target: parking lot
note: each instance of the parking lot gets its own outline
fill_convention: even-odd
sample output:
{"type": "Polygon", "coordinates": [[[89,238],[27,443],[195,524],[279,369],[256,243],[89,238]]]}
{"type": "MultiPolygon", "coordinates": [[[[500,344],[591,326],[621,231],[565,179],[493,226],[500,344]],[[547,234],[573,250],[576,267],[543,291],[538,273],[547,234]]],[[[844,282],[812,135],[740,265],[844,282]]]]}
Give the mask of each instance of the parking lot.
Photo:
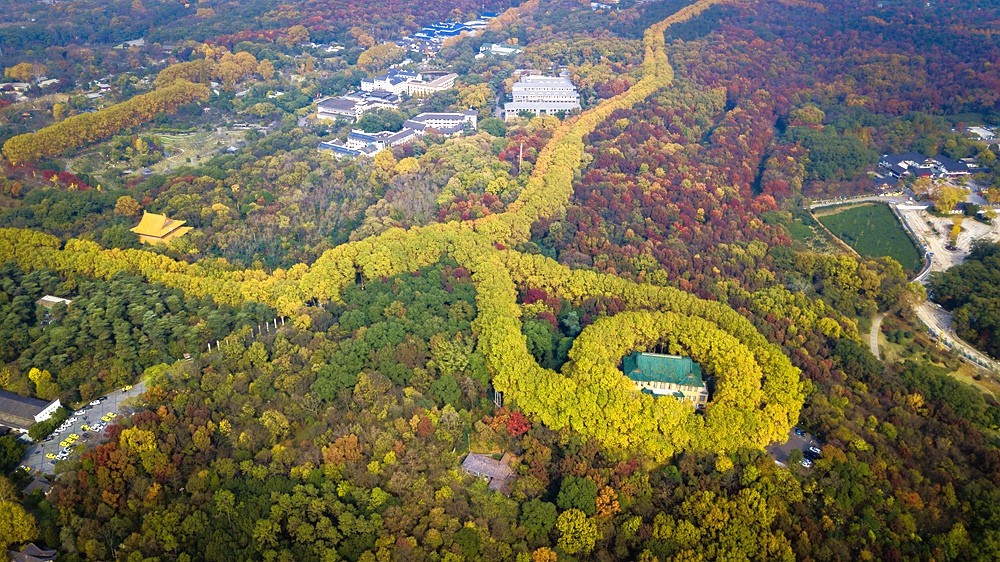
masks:
{"type": "Polygon", "coordinates": [[[808,433],[802,431],[802,436],[796,433],[797,428],[793,428],[789,433],[788,440],[783,443],[776,443],[769,445],[766,449],[768,452],[776,461],[784,466],[788,466],[790,454],[795,450],[799,450],[806,454],[810,447],[821,448],[820,442],[814,437],[808,433]]]}
{"type": "MultiPolygon", "coordinates": [[[[80,436],[68,446],[74,451],[69,453],[70,458],[78,449],[103,440],[103,428],[99,431],[84,431],[83,426],[93,426],[100,423],[110,412],[120,416],[123,404],[127,399],[135,397],[145,392],[146,386],[145,382],[139,382],[127,390],[120,389],[107,394],[97,405],[88,405],[71,414],[70,419],[75,420],[67,425],[66,429],[51,435],[45,440],[29,446],[22,464],[32,470],[52,474],[59,459],[49,459],[48,455],[56,456],[65,448],[63,444],[73,434],[80,436]]],[[[106,425],[113,423],[117,419],[111,419],[106,425]]]]}

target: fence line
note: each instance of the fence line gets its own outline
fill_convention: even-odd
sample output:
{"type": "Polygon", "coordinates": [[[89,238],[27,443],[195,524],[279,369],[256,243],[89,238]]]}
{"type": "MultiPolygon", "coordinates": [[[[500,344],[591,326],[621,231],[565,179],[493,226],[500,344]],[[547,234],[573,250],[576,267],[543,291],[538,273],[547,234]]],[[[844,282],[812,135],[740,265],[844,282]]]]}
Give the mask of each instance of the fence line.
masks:
{"type": "MultiPolygon", "coordinates": [[[[256,337],[254,328],[251,324],[250,328],[249,341],[254,339],[265,333],[270,334],[272,330],[272,322],[273,324],[273,330],[276,334],[279,329],[279,318],[281,327],[285,326],[286,317],[283,316],[272,319],[274,321],[266,321],[262,324],[258,324],[256,330],[256,337]]],[[[214,350],[220,350],[222,345],[230,345],[230,337],[228,336],[222,340],[216,339],[214,350]]],[[[210,352],[214,349],[210,340],[207,345],[207,352],[210,352]]]]}

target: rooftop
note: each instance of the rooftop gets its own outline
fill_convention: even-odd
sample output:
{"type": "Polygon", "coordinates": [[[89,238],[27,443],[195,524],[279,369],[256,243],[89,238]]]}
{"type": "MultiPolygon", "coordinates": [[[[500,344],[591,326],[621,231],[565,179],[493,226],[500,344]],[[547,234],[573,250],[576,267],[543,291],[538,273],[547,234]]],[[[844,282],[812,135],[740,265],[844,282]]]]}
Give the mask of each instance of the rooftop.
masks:
{"type": "Polygon", "coordinates": [[[39,490],[43,495],[47,495],[51,491],[52,485],[43,475],[35,478],[22,490],[22,494],[29,495],[39,490]]]}
{"type": "Polygon", "coordinates": [[[623,371],[631,380],[641,382],[662,382],[680,385],[697,387],[704,386],[701,367],[689,357],[662,354],[633,352],[623,359],[623,371]]]}
{"type": "Polygon", "coordinates": [[[509,464],[509,455],[505,454],[503,459],[497,460],[488,455],[473,453],[469,453],[463,462],[462,467],[465,471],[476,476],[483,476],[490,479],[489,488],[495,491],[502,491],[507,481],[513,477],[514,473],[509,464]]]}
{"type": "Polygon", "coordinates": [[[58,304],[62,303],[68,306],[72,303],[72,300],[54,296],[46,295],[37,300],[36,304],[47,308],[51,308],[58,304]]]}
{"type": "Polygon", "coordinates": [[[173,233],[177,236],[183,235],[192,229],[189,227],[182,228],[186,221],[179,221],[171,219],[163,215],[151,213],[144,211],[143,216],[139,224],[130,230],[141,236],[146,236],[154,238],[164,238],[173,233]]]}
{"type": "Polygon", "coordinates": [[[11,562],[47,562],[53,560],[57,554],[57,550],[44,550],[32,543],[30,543],[20,551],[8,551],[11,562]]]}
{"type": "Polygon", "coordinates": [[[33,420],[33,418],[45,409],[51,402],[31,397],[21,396],[4,390],[0,390],[0,420],[11,417],[15,418],[33,420]]]}

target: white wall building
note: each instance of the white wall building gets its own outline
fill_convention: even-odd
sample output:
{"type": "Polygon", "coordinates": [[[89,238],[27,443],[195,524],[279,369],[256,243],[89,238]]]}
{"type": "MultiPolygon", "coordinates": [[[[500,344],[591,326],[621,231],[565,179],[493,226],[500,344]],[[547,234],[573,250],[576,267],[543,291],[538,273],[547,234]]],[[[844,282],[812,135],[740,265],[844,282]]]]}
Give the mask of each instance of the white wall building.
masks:
{"type": "Polygon", "coordinates": [[[357,120],[366,112],[381,108],[394,109],[398,107],[400,100],[398,95],[381,90],[366,92],[356,92],[342,96],[326,98],[319,101],[317,105],[317,119],[346,119],[357,120]]]}
{"type": "Polygon", "coordinates": [[[568,77],[530,76],[524,76],[512,87],[512,101],[505,104],[504,109],[504,119],[508,120],[525,111],[538,115],[553,115],[559,113],[566,113],[580,109],[579,94],[575,86],[568,77]]]}
{"type": "Polygon", "coordinates": [[[446,74],[426,81],[422,74],[410,71],[403,71],[395,69],[372,79],[362,79],[361,84],[361,90],[368,92],[383,90],[398,95],[406,94],[415,97],[425,97],[437,92],[443,91],[453,88],[458,75],[454,73],[446,74]]]}
{"type": "Polygon", "coordinates": [[[360,130],[353,130],[349,133],[346,143],[328,141],[320,143],[318,147],[321,150],[328,150],[339,156],[355,157],[360,156],[373,156],[382,150],[410,142],[433,131],[445,136],[463,133],[467,128],[476,129],[478,115],[474,110],[457,113],[423,113],[405,121],[401,130],[397,132],[384,131],[370,134],[360,130]]]}

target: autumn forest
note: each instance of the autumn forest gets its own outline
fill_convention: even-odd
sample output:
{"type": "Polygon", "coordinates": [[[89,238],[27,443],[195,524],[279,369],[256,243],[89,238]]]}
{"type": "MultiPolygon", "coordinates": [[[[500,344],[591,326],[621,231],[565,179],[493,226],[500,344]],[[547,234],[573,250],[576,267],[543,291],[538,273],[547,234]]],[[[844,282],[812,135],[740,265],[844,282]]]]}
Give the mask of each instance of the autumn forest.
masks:
{"type": "Polygon", "coordinates": [[[52,418],[0,433],[0,550],[50,549],[54,560],[317,560],[540,561],[575,560],[996,560],[1000,555],[1000,382],[989,364],[976,363],[925,323],[923,309],[947,314],[954,336],[991,357],[1000,357],[999,238],[964,239],[995,227],[1000,175],[992,133],[1000,122],[1000,14],[993,2],[735,0],[411,2],[87,0],[45,3],[17,0],[0,18],[0,145],[0,400],[61,401],[52,418]],[[855,197],[926,207],[927,219],[952,221],[955,265],[928,273],[889,257],[861,254],[815,219],[813,203],[855,197]],[[323,120],[316,107],[392,69],[457,76],[454,87],[401,99],[352,119],[323,120]],[[632,351],[690,357],[705,375],[707,405],[639,391],[621,369],[632,351]],[[435,130],[367,156],[338,157],[316,147],[405,128],[416,115],[471,111],[478,123],[453,136],[435,130]],[[564,76],[576,87],[582,109],[550,115],[503,115],[515,81],[529,73],[564,76]],[[898,152],[962,164],[973,172],[956,179],[888,175],[881,156],[898,152]],[[433,40],[413,39],[436,22],[466,22],[467,32],[433,40]],[[84,413],[108,397],[118,410],[96,429],[84,413]],[[163,242],[151,241],[148,216],[162,216],[163,242]],[[475,462],[499,466],[509,475],[482,478],[475,462]],[[969,202],[942,204],[940,192],[969,195],[969,202]],[[45,477],[52,491],[21,492],[45,477]]]}

